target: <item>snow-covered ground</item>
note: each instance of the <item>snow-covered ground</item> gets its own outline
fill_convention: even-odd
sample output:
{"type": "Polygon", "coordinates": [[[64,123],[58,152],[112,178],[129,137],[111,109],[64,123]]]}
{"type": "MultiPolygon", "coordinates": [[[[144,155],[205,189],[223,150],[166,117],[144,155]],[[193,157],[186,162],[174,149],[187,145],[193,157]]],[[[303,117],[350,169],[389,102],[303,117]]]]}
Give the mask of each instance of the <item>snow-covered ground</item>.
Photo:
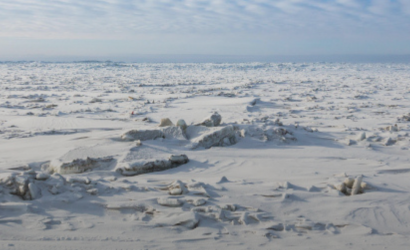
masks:
{"type": "Polygon", "coordinates": [[[321,249],[408,249],[410,238],[410,64],[347,64],[343,63],[275,64],[248,63],[243,64],[131,64],[107,63],[0,63],[0,249],[223,249],[321,249]]]}

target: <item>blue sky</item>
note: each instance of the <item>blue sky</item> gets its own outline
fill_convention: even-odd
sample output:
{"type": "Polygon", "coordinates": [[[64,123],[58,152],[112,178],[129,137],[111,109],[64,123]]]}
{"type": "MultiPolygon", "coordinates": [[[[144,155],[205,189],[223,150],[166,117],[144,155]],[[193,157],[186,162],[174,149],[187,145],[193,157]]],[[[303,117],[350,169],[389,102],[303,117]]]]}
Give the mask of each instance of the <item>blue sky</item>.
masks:
{"type": "Polygon", "coordinates": [[[112,57],[123,55],[152,54],[202,54],[225,55],[321,55],[344,54],[410,54],[410,0],[237,0],[46,0],[0,0],[0,59],[29,59],[37,57],[48,57],[75,56],[87,58],[112,57]]]}

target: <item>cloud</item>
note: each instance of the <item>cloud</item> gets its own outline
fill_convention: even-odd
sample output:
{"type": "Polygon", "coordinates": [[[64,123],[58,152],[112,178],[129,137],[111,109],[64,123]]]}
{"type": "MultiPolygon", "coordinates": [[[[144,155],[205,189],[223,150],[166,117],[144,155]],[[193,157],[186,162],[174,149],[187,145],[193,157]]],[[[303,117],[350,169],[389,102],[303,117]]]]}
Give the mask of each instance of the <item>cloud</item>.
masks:
{"type": "Polygon", "coordinates": [[[349,0],[336,0],[336,4],[337,3],[344,6],[349,8],[353,8],[357,9],[362,7],[362,5],[363,1],[349,0]]]}
{"type": "Polygon", "coordinates": [[[410,15],[410,1],[406,0],[398,0],[398,1],[400,5],[400,7],[399,7],[401,10],[403,14],[410,15]]]}
{"type": "MultiPolygon", "coordinates": [[[[350,8],[358,9],[362,7],[356,1],[348,0],[339,0],[335,2],[313,0],[309,1],[297,0],[265,1],[261,0],[247,1],[243,0],[235,1],[212,0],[206,1],[182,0],[178,1],[168,0],[151,1],[145,0],[98,0],[94,1],[70,0],[2,0],[0,11],[1,20],[0,31],[2,36],[34,36],[46,33],[53,36],[68,34],[79,36],[94,35],[99,36],[118,35],[122,36],[145,33],[167,32],[176,33],[203,32],[207,33],[220,32],[259,32],[270,31],[280,33],[284,31],[281,26],[296,29],[306,26],[315,26],[322,21],[322,28],[325,21],[329,27],[335,23],[349,26],[352,25],[347,14],[356,12],[350,8]]],[[[356,10],[357,12],[379,14],[385,14],[389,6],[389,0],[372,0],[373,4],[367,9],[356,10]]],[[[391,19],[399,18],[392,14],[391,19]]]]}
{"type": "Polygon", "coordinates": [[[390,13],[388,12],[391,12],[393,5],[394,5],[392,1],[388,0],[372,0],[372,2],[368,10],[372,13],[380,15],[386,15],[390,13]]]}
{"type": "Polygon", "coordinates": [[[366,1],[352,0],[337,0],[333,1],[321,0],[191,0],[97,0],[90,1],[78,0],[2,0],[0,4],[0,37],[6,38],[15,37],[42,39],[133,39],[142,40],[163,35],[186,36],[194,36],[209,37],[231,35],[253,36],[258,35],[268,36],[273,39],[321,38],[372,37],[381,38],[386,37],[395,37],[409,39],[410,11],[410,5],[408,0],[370,0],[366,1]]]}

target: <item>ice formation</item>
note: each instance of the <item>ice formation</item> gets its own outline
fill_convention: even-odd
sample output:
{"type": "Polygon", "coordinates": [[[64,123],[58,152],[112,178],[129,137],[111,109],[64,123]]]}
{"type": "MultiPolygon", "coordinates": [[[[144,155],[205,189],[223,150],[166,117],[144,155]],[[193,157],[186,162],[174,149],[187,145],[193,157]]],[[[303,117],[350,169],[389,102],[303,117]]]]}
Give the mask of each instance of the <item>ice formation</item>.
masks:
{"type": "Polygon", "coordinates": [[[355,195],[364,193],[365,190],[369,190],[370,186],[366,183],[362,181],[363,177],[363,175],[359,175],[355,178],[345,175],[340,176],[346,178],[342,181],[332,185],[332,187],[340,192],[345,195],[355,195]]]}
{"type": "Polygon", "coordinates": [[[183,205],[183,202],[178,199],[174,198],[170,198],[162,197],[163,198],[158,198],[158,204],[162,205],[163,206],[175,207],[179,207],[183,205]]]}
{"type": "Polygon", "coordinates": [[[177,122],[176,126],[180,127],[181,129],[185,131],[187,127],[187,125],[186,123],[183,119],[179,119],[177,122]]]}
{"type": "Polygon", "coordinates": [[[121,139],[127,141],[141,140],[139,141],[153,140],[159,138],[163,138],[165,137],[164,133],[160,130],[131,130],[121,135],[121,139]]]}
{"type": "Polygon", "coordinates": [[[168,160],[159,160],[143,162],[127,163],[121,163],[116,166],[115,171],[121,174],[126,176],[130,176],[148,173],[153,172],[161,171],[177,167],[181,165],[186,164],[189,160],[186,155],[171,155],[168,160]]]}
{"type": "Polygon", "coordinates": [[[98,158],[92,158],[88,157],[84,159],[76,159],[72,161],[68,162],[64,162],[58,159],[54,160],[51,161],[47,169],[49,172],[54,173],[65,174],[80,173],[100,167],[109,164],[113,159],[112,157],[98,158]]]}
{"type": "Polygon", "coordinates": [[[165,127],[174,126],[174,125],[170,119],[168,118],[162,118],[160,122],[159,127],[165,127]]]}
{"type": "Polygon", "coordinates": [[[192,140],[193,142],[192,148],[194,149],[200,147],[202,147],[206,149],[210,148],[214,146],[228,146],[236,143],[238,139],[237,138],[237,131],[238,131],[237,127],[230,125],[225,127],[220,127],[213,129],[209,130],[209,132],[205,133],[198,137],[192,140]]]}
{"type": "Polygon", "coordinates": [[[204,120],[204,121],[199,124],[207,127],[214,127],[219,126],[222,120],[222,116],[219,113],[215,112],[209,117],[205,119],[204,120]]]}
{"type": "Polygon", "coordinates": [[[154,140],[160,138],[186,140],[186,137],[185,132],[181,127],[171,126],[164,126],[166,127],[160,129],[142,130],[131,130],[121,135],[121,139],[125,141],[138,141],[154,140]]]}

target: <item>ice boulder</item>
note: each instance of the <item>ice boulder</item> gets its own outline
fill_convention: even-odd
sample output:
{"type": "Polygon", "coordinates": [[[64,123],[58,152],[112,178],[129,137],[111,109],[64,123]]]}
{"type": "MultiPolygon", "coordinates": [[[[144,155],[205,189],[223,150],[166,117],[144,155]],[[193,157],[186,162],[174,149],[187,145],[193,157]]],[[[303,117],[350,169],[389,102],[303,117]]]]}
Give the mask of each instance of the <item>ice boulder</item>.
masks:
{"type": "Polygon", "coordinates": [[[171,155],[168,160],[143,161],[139,161],[131,163],[121,163],[116,167],[115,171],[125,176],[130,176],[148,173],[153,172],[161,171],[177,167],[181,165],[186,164],[189,160],[186,155],[171,155]]]}
{"type": "Polygon", "coordinates": [[[164,138],[169,139],[186,140],[187,138],[185,131],[180,127],[171,126],[169,127],[161,128],[161,131],[164,137],[164,138]]]}
{"type": "Polygon", "coordinates": [[[41,196],[41,191],[40,189],[35,183],[31,182],[29,183],[28,184],[28,190],[30,199],[37,199],[41,197],[42,195],[41,196]]]}
{"type": "Polygon", "coordinates": [[[395,125],[387,126],[385,129],[385,130],[395,132],[399,131],[399,129],[396,123],[395,125]]]}
{"type": "Polygon", "coordinates": [[[141,140],[139,141],[153,140],[159,138],[165,138],[165,137],[164,133],[160,130],[131,130],[121,135],[121,139],[126,141],[130,141],[141,140]]]}
{"type": "Polygon", "coordinates": [[[168,118],[164,118],[162,119],[161,120],[159,126],[159,127],[163,127],[174,126],[174,125],[170,119],[168,118]]]}
{"type": "Polygon", "coordinates": [[[185,129],[184,131],[181,127],[169,126],[168,127],[164,127],[159,129],[147,130],[131,130],[121,135],[121,139],[125,141],[141,141],[154,140],[159,138],[174,139],[182,140],[186,140],[185,129]]]}
{"type": "Polygon", "coordinates": [[[410,121],[410,113],[406,115],[401,116],[403,117],[398,118],[399,121],[410,121]]]}
{"type": "Polygon", "coordinates": [[[69,162],[64,162],[58,159],[51,161],[49,165],[47,170],[52,173],[66,174],[81,173],[96,168],[101,167],[105,165],[110,164],[113,159],[112,157],[98,158],[92,158],[88,157],[84,159],[76,159],[69,162]]]}
{"type": "Polygon", "coordinates": [[[210,130],[206,133],[201,134],[201,135],[196,138],[193,139],[192,149],[198,148],[199,147],[203,147],[207,149],[212,147],[215,146],[227,146],[232,145],[237,143],[236,131],[237,131],[234,126],[230,125],[219,129],[214,129],[210,130]]]}
{"type": "MultiPolygon", "coordinates": [[[[180,195],[185,194],[189,192],[186,187],[185,183],[179,180],[176,180],[166,187],[161,190],[167,190],[170,195],[180,195]]],[[[179,157],[178,155],[177,157],[179,157]]]]}
{"type": "Polygon", "coordinates": [[[362,192],[361,187],[362,180],[363,176],[361,175],[359,175],[354,181],[351,191],[351,195],[355,195],[359,193],[360,192],[362,192]]]}
{"type": "Polygon", "coordinates": [[[88,103],[93,103],[102,102],[102,100],[98,98],[94,98],[88,103]]]}
{"type": "Polygon", "coordinates": [[[42,172],[38,173],[37,173],[35,177],[36,180],[47,180],[50,176],[49,174],[42,172]]]}
{"type": "Polygon", "coordinates": [[[187,156],[183,154],[179,155],[172,155],[169,157],[169,161],[173,164],[181,165],[187,163],[189,160],[187,156]]]}
{"type": "Polygon", "coordinates": [[[17,173],[3,174],[0,178],[0,191],[3,186],[8,193],[18,196],[24,200],[31,200],[39,198],[42,196],[41,191],[36,182],[34,178],[36,173],[34,170],[31,174],[28,170],[27,172],[16,174],[17,173]]]}
{"type": "Polygon", "coordinates": [[[155,221],[156,225],[160,227],[169,226],[178,226],[186,228],[191,230],[196,228],[200,222],[199,217],[197,213],[192,211],[190,212],[186,212],[168,213],[170,214],[163,213],[162,215],[155,219],[155,221]]]}
{"type": "Polygon", "coordinates": [[[183,202],[181,200],[173,198],[161,197],[162,198],[158,198],[157,201],[159,205],[173,207],[178,207],[183,205],[183,202]]]}
{"type": "Polygon", "coordinates": [[[219,126],[222,120],[222,118],[220,114],[216,112],[209,117],[205,119],[202,123],[198,124],[199,125],[205,126],[208,127],[214,127],[219,126]]]}
{"type": "Polygon", "coordinates": [[[362,141],[366,139],[366,134],[367,133],[363,132],[359,134],[357,138],[357,141],[362,141]]]}
{"type": "Polygon", "coordinates": [[[390,146],[396,143],[396,140],[390,137],[389,137],[385,139],[383,143],[385,146],[390,146]]]}
{"type": "Polygon", "coordinates": [[[345,195],[355,195],[364,193],[365,189],[370,189],[370,185],[362,181],[363,177],[363,175],[359,175],[355,178],[354,178],[350,176],[345,176],[348,178],[345,178],[343,182],[338,182],[330,186],[337,190],[341,193],[345,195]]]}
{"type": "Polygon", "coordinates": [[[185,131],[187,127],[187,126],[186,122],[182,119],[179,119],[177,122],[176,126],[181,128],[181,129],[185,131]]]}

